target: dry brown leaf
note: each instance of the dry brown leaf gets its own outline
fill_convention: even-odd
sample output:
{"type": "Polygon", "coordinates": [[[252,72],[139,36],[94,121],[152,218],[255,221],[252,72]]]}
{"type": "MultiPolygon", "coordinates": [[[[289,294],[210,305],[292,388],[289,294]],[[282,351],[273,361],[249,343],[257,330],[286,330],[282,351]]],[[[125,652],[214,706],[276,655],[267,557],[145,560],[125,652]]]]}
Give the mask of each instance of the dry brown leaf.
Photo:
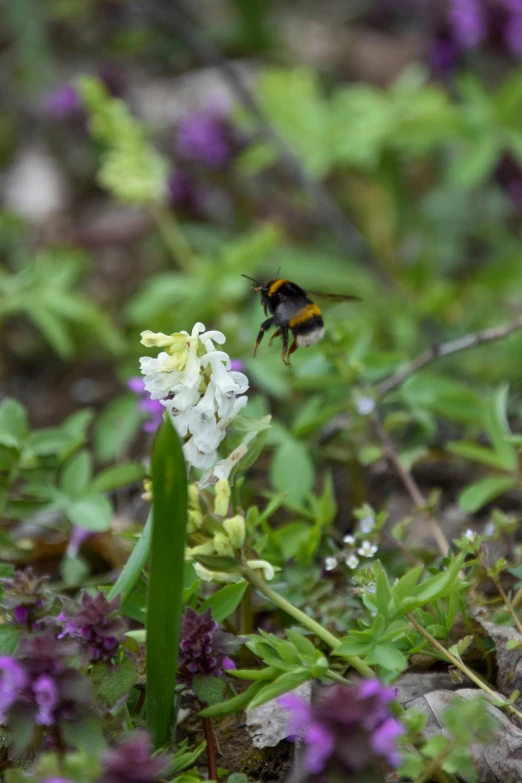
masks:
{"type": "MultiPolygon", "coordinates": [[[[500,709],[488,704],[487,709],[499,722],[499,728],[494,731],[490,744],[474,743],[469,749],[480,783],[522,783],[522,730],[515,726],[500,709]]],[[[427,739],[441,733],[445,736],[450,736],[442,726],[442,714],[455,698],[473,699],[484,693],[477,689],[462,689],[454,693],[446,690],[428,693],[405,704],[408,709],[414,708],[429,716],[425,732],[427,739]]]]}
{"type": "Polygon", "coordinates": [[[429,672],[421,671],[417,672],[413,671],[404,673],[393,683],[393,687],[397,689],[397,698],[399,702],[403,704],[411,701],[411,700],[428,693],[441,690],[452,691],[463,686],[453,680],[451,674],[447,671],[437,671],[429,672]]]}
{"type": "MultiPolygon", "coordinates": [[[[482,625],[495,644],[498,673],[497,684],[498,689],[504,696],[509,697],[513,691],[518,690],[522,692],[522,647],[511,649],[507,648],[507,641],[516,641],[522,645],[522,635],[513,628],[497,625],[491,622],[481,621],[482,625]]],[[[514,702],[518,709],[522,708],[522,695],[514,702]]]]}

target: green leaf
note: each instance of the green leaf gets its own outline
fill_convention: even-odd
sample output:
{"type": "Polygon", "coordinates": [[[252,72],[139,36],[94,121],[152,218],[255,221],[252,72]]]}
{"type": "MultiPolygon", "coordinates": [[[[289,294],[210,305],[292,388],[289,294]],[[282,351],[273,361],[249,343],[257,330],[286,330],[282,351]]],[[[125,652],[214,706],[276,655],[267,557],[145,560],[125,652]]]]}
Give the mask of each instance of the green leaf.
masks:
{"type": "Polygon", "coordinates": [[[390,671],[397,672],[402,672],[408,667],[408,661],[405,655],[399,650],[391,644],[377,644],[372,651],[369,661],[371,663],[375,663],[390,671]]]}
{"type": "Polygon", "coordinates": [[[220,704],[202,710],[199,714],[202,717],[206,717],[210,718],[219,717],[236,712],[243,709],[250,701],[263,687],[263,681],[256,681],[251,686],[242,693],[220,704]]]}
{"type": "Polygon", "coordinates": [[[152,512],[148,517],[140,536],[128,560],[116,582],[109,592],[108,597],[110,601],[121,594],[122,604],[133,590],[140,577],[149,557],[151,544],[152,524],[152,512]]]}
{"type": "Polygon", "coordinates": [[[103,532],[109,529],[111,524],[113,511],[111,504],[104,495],[89,495],[74,501],[67,506],[65,512],[69,520],[74,524],[78,526],[94,532],[103,532]]]}
{"type": "Polygon", "coordinates": [[[85,492],[89,484],[91,476],[91,458],[89,454],[86,450],[82,450],[70,459],[63,468],[60,478],[60,488],[64,495],[72,499],[80,498],[85,492]]]}
{"type": "Polygon", "coordinates": [[[511,434],[509,427],[507,413],[509,388],[507,385],[503,385],[497,390],[487,402],[484,416],[486,430],[494,448],[502,461],[504,470],[513,472],[517,470],[518,464],[518,459],[516,449],[506,438],[511,434]]]}
{"type": "Polygon", "coordinates": [[[306,669],[298,669],[298,670],[281,674],[277,679],[261,688],[257,694],[255,694],[249,703],[248,708],[252,709],[285,693],[293,690],[309,680],[311,677],[310,672],[306,669]]]}
{"type": "Polygon", "coordinates": [[[96,455],[101,462],[108,462],[116,459],[128,449],[137,434],[144,417],[137,404],[136,395],[125,394],[107,404],[97,418],[93,433],[94,445],[96,455]]]}
{"type": "Polygon", "coordinates": [[[64,740],[79,750],[83,750],[93,755],[98,756],[106,750],[106,744],[101,723],[99,719],[93,715],[89,715],[75,719],[64,720],[59,724],[64,740]]]}
{"type": "Polygon", "coordinates": [[[291,642],[301,655],[312,657],[314,660],[318,651],[312,642],[301,633],[291,629],[286,629],[285,632],[290,642],[291,642]]]}
{"type": "Polygon", "coordinates": [[[212,617],[217,622],[221,622],[228,617],[234,612],[241,601],[247,586],[247,581],[240,581],[240,582],[227,585],[219,590],[206,600],[199,609],[200,613],[204,612],[207,608],[211,607],[212,617]]]}
{"type": "Polygon", "coordinates": [[[3,445],[15,448],[19,448],[28,433],[28,423],[26,410],[21,404],[12,398],[7,397],[0,405],[0,441],[3,445]]]}
{"type": "Polygon", "coordinates": [[[81,585],[86,576],[89,574],[90,568],[88,562],[83,558],[79,556],[72,557],[66,554],[65,555],[60,564],[60,571],[65,585],[69,588],[81,585]]]}
{"type": "Polygon", "coordinates": [[[517,486],[517,481],[514,477],[498,476],[478,480],[467,487],[459,496],[459,504],[463,510],[469,513],[473,513],[477,511],[492,500],[517,486]]]}
{"type": "Polygon", "coordinates": [[[141,480],[144,475],[144,469],[137,463],[124,463],[107,468],[95,477],[90,486],[90,491],[104,493],[141,480]]]}
{"type": "Polygon", "coordinates": [[[19,631],[12,626],[6,625],[0,625],[0,655],[13,655],[18,645],[19,631]]]}
{"type": "Polygon", "coordinates": [[[183,610],[182,599],[187,516],[187,473],[180,440],[170,421],[165,420],[155,436],[152,454],[153,510],[151,557],[149,577],[149,597],[147,613],[147,658],[146,707],[147,727],[153,740],[154,749],[158,749],[169,743],[174,712],[174,702],[181,616],[183,610]]]}
{"type": "Polygon", "coordinates": [[[289,500],[295,503],[301,503],[313,489],[314,477],[314,465],[307,448],[304,444],[298,441],[288,441],[276,449],[272,461],[270,471],[271,482],[276,491],[287,491],[289,500]]]}
{"type": "Polygon", "coordinates": [[[502,455],[492,449],[470,442],[464,441],[447,443],[446,447],[450,452],[459,456],[499,469],[505,469],[505,461],[502,455]]]}
{"type": "Polygon", "coordinates": [[[92,666],[91,673],[91,680],[97,700],[108,706],[113,706],[124,696],[129,693],[137,678],[136,668],[133,662],[129,658],[124,658],[121,662],[116,665],[104,663],[97,663],[92,666]]]}
{"type": "Polygon", "coordinates": [[[455,183],[463,187],[470,188],[476,187],[485,181],[490,174],[497,161],[500,151],[496,137],[484,128],[471,140],[466,149],[462,150],[454,157],[452,165],[452,178],[455,183]]]}
{"type": "Polygon", "coordinates": [[[193,679],[191,689],[200,702],[208,704],[210,706],[221,703],[225,694],[226,684],[223,678],[212,676],[198,676],[193,679]]]}

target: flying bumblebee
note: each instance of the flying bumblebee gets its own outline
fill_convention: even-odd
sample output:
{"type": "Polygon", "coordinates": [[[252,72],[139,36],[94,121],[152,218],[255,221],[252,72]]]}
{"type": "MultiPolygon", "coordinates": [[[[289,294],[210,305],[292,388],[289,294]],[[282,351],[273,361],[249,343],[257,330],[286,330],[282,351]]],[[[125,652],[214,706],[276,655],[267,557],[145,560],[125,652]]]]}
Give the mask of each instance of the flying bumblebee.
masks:
{"type": "Polygon", "coordinates": [[[275,337],[282,336],[282,360],[286,365],[290,366],[289,356],[300,347],[309,347],[322,339],[325,331],[323,318],[319,308],[309,296],[334,301],[360,301],[359,297],[339,294],[324,294],[313,292],[307,292],[296,284],[286,279],[275,279],[263,283],[246,275],[242,275],[256,284],[251,289],[260,293],[265,315],[270,313],[271,317],[262,323],[258,334],[254,350],[254,357],[265,332],[274,326],[278,327],[270,339],[270,345],[275,337]],[[289,348],[289,329],[295,337],[292,344],[289,348]]]}

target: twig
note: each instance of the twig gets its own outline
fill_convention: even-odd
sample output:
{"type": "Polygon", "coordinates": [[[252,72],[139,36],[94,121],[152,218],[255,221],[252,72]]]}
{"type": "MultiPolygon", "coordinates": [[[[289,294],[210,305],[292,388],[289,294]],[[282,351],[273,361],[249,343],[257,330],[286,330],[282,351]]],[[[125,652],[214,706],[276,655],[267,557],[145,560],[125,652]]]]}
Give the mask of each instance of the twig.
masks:
{"type": "Polygon", "coordinates": [[[383,446],[385,453],[397,472],[413,502],[425,515],[432,534],[442,555],[445,556],[449,549],[449,544],[444,534],[437,521],[429,511],[427,499],[423,495],[410,472],[403,466],[393,443],[388,434],[375,415],[372,418],[372,423],[377,434],[383,446]]]}
{"type": "Polygon", "coordinates": [[[368,247],[362,235],[350,222],[322,183],[308,176],[294,152],[273,128],[238,72],[204,32],[198,22],[187,10],[179,0],[169,0],[169,3],[147,5],[143,6],[143,13],[156,18],[160,22],[182,36],[189,49],[205,64],[219,68],[223,76],[241,103],[258,122],[261,134],[276,146],[281,160],[290,174],[303,188],[318,206],[323,218],[349,253],[369,256],[368,247]]]}
{"type": "Polygon", "coordinates": [[[405,368],[393,374],[376,386],[378,399],[381,399],[393,390],[400,386],[407,379],[425,366],[439,359],[480,345],[500,340],[508,336],[512,333],[522,328],[522,315],[510,323],[482,330],[448,342],[432,346],[410,362],[405,368]]]}
{"type": "Polygon", "coordinates": [[[465,664],[448,650],[434,637],[426,630],[419,625],[412,614],[407,614],[406,617],[413,627],[436,649],[441,653],[446,660],[462,672],[482,690],[495,701],[495,705],[504,708],[520,720],[522,720],[522,714],[512,705],[502,700],[499,694],[494,691],[487,685],[465,664]]]}
{"type": "Polygon", "coordinates": [[[206,742],[206,748],[208,764],[208,780],[217,781],[217,768],[215,750],[213,733],[211,719],[203,717],[202,720],[204,734],[206,742]]]}
{"type": "MultiPolygon", "coordinates": [[[[512,333],[522,328],[522,315],[511,322],[501,326],[489,328],[448,342],[435,345],[427,349],[414,359],[402,369],[392,374],[379,383],[375,385],[376,399],[379,402],[392,391],[402,385],[404,381],[429,364],[442,358],[485,344],[503,339],[512,333]]],[[[351,417],[347,414],[341,413],[324,426],[319,433],[319,443],[324,443],[346,427],[351,417]]]]}
{"type": "Polygon", "coordinates": [[[494,583],[498,591],[501,596],[504,603],[519,633],[522,634],[522,625],[520,620],[514,610],[514,607],[505,592],[501,585],[498,577],[494,576],[493,577],[490,572],[489,576],[494,583]]]}

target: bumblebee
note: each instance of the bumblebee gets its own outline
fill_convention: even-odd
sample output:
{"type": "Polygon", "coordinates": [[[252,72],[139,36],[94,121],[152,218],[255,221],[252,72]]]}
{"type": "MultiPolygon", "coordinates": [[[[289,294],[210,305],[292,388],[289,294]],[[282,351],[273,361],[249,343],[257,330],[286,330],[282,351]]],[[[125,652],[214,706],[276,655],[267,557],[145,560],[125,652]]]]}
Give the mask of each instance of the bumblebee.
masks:
{"type": "Polygon", "coordinates": [[[282,360],[286,365],[290,366],[289,356],[300,347],[308,347],[318,342],[323,338],[325,329],[321,311],[310,297],[325,299],[333,301],[361,301],[357,296],[337,294],[322,294],[314,292],[307,292],[296,284],[286,279],[276,279],[262,283],[246,275],[242,275],[256,284],[252,289],[260,293],[265,315],[272,314],[269,318],[262,323],[258,334],[254,350],[254,357],[265,333],[274,326],[278,327],[270,339],[270,345],[275,337],[282,336],[282,360]],[[289,348],[289,331],[293,333],[294,339],[289,348]]]}

